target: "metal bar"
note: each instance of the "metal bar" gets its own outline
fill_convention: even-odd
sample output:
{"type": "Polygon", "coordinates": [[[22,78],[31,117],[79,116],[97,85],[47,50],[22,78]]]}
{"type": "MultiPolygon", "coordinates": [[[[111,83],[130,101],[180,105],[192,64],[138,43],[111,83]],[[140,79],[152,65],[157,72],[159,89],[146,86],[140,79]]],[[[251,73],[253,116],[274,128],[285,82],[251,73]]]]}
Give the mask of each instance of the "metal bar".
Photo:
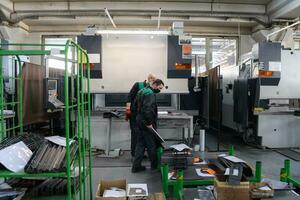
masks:
{"type": "Polygon", "coordinates": [[[69,128],[69,98],[68,75],[68,53],[67,53],[71,42],[69,39],[66,43],[65,50],[65,55],[64,53],[65,59],[65,74],[64,81],[65,87],[64,85],[65,101],[65,128],[66,146],[66,165],[67,171],[66,169],[67,177],[67,199],[70,200],[71,200],[72,196],[71,191],[71,172],[70,167],[71,163],[70,158],[70,146],[69,141],[70,137],[69,128]]]}
{"type": "MultiPolygon", "coordinates": [[[[12,102],[4,103],[4,106],[11,105],[16,105],[21,103],[18,101],[16,102],[12,102]]],[[[1,102],[0,105],[2,105],[1,102]]]]}
{"type": "Polygon", "coordinates": [[[287,177],[287,181],[288,183],[292,183],[294,185],[292,186],[299,187],[300,187],[300,181],[291,177],[287,177]]]}
{"type": "Polygon", "coordinates": [[[161,160],[163,153],[163,148],[161,147],[159,147],[157,151],[157,157],[159,165],[158,163],[158,169],[160,169],[161,165],[161,160]]]}
{"type": "Polygon", "coordinates": [[[169,174],[169,166],[167,164],[163,164],[161,168],[162,168],[162,177],[163,191],[166,197],[169,195],[168,186],[169,188],[168,172],[169,174]]]}
{"type": "Polygon", "coordinates": [[[18,120],[20,128],[20,134],[23,134],[23,104],[22,106],[23,98],[23,91],[22,68],[21,60],[19,56],[17,54],[16,57],[18,62],[19,68],[19,75],[18,73],[19,78],[18,83],[19,81],[18,90],[18,102],[19,100],[18,109],[18,120]]]}
{"type": "Polygon", "coordinates": [[[28,177],[66,177],[66,173],[65,172],[61,172],[45,173],[30,173],[20,172],[13,172],[6,170],[0,170],[0,177],[5,178],[9,178],[13,177],[17,178],[28,177]]]}
{"type": "Polygon", "coordinates": [[[183,183],[184,186],[199,186],[208,185],[212,185],[214,184],[214,180],[213,179],[211,180],[184,180],[183,183]]]}
{"type": "Polygon", "coordinates": [[[107,8],[104,9],[104,10],[110,21],[114,28],[117,29],[117,27],[115,23],[114,22],[114,21],[111,16],[107,8]]]}
{"type": "Polygon", "coordinates": [[[297,25],[300,24],[300,21],[298,21],[290,25],[278,30],[271,33],[267,35],[267,41],[269,41],[270,36],[271,36],[282,31],[297,25]]]}
{"type": "Polygon", "coordinates": [[[234,146],[232,145],[230,145],[229,150],[229,155],[232,156],[234,155],[234,146]]]}
{"type": "MultiPolygon", "coordinates": [[[[61,61],[65,61],[66,60],[62,57],[50,55],[46,57],[48,58],[46,59],[53,59],[61,61]]],[[[68,59],[68,62],[74,63],[78,63],[76,60],[72,59],[68,59]]]]}
{"type": "Polygon", "coordinates": [[[10,79],[15,80],[19,80],[19,78],[13,77],[4,77],[4,79],[10,79]]]}
{"type": "MultiPolygon", "coordinates": [[[[4,116],[4,91],[3,74],[3,58],[4,57],[0,56],[0,88],[1,106],[0,104],[1,108],[1,112],[0,110],[1,114],[1,139],[0,137],[1,141],[5,136],[5,132],[4,128],[5,130],[4,123],[5,123],[4,116]]],[[[1,52],[4,50],[0,49],[0,53],[1,52]]]]}
{"type": "Polygon", "coordinates": [[[21,128],[20,124],[19,126],[16,126],[11,128],[5,129],[6,132],[12,130],[14,130],[18,128],[21,128]]]}
{"type": "Polygon", "coordinates": [[[87,103],[88,107],[88,136],[89,160],[89,176],[90,196],[90,200],[94,199],[93,198],[92,181],[92,155],[91,138],[91,125],[90,121],[91,113],[91,101],[90,96],[91,98],[90,89],[90,68],[89,59],[88,55],[84,52],[86,57],[87,63],[87,78],[88,78],[87,82],[88,102],[87,100],[88,104],[87,103]]]}
{"type": "Polygon", "coordinates": [[[160,29],[160,25],[161,15],[161,10],[163,9],[159,8],[158,17],[158,22],[157,29],[160,29]]]}
{"type": "Polygon", "coordinates": [[[21,55],[50,55],[50,51],[48,50],[2,50],[0,53],[0,55],[5,56],[16,55],[14,56],[21,55]]]}
{"type": "MultiPolygon", "coordinates": [[[[84,176],[86,177],[86,160],[85,153],[86,153],[85,144],[85,133],[84,118],[84,114],[85,114],[84,110],[84,106],[82,103],[84,101],[84,97],[82,92],[81,91],[81,96],[80,100],[81,100],[81,105],[80,109],[81,113],[81,121],[82,125],[81,128],[82,136],[81,134],[82,145],[83,149],[82,150],[84,155],[83,156],[83,166],[84,172],[83,170],[84,176]]],[[[80,79],[81,83],[76,87],[80,87],[80,91],[84,90],[83,89],[83,55],[81,49],[80,52],[80,65],[79,63],[80,71],[80,79]]],[[[86,178],[85,178],[84,177],[83,182],[84,183],[83,192],[85,198],[86,196],[86,178]]]]}
{"type": "MultiPolygon", "coordinates": [[[[79,180],[80,184],[79,187],[80,199],[82,199],[82,181],[81,172],[82,168],[81,161],[81,138],[80,134],[81,136],[80,112],[79,113],[80,107],[80,95],[79,86],[80,82],[79,71],[78,72],[79,66],[79,62],[78,60],[77,67],[76,81],[77,85],[76,83],[77,102],[77,128],[78,144],[78,148],[79,154],[78,154],[79,172],[79,180]]],[[[77,52],[79,52],[78,50],[77,52]]],[[[85,178],[84,176],[83,178],[85,178]]],[[[83,169],[84,171],[84,168],[83,169]]]]}
{"type": "MultiPolygon", "coordinates": [[[[34,43],[0,43],[0,46],[32,46],[30,47],[38,46],[42,46],[40,47],[47,46],[57,46],[64,47],[67,45],[65,44],[52,44],[38,43],[40,44],[34,43]]],[[[72,44],[68,45],[71,46],[75,46],[72,44]]]]}
{"type": "MultiPolygon", "coordinates": [[[[21,55],[33,56],[36,55],[51,55],[51,51],[49,50],[4,50],[0,52],[0,55],[5,56],[9,56],[16,55],[14,56],[21,55]]],[[[65,53],[64,51],[60,51],[60,54],[64,54],[65,53]]]]}
{"type": "Polygon", "coordinates": [[[284,162],[284,167],[286,170],[287,177],[290,177],[291,173],[291,169],[290,160],[286,159],[284,162]]]}
{"type": "Polygon", "coordinates": [[[285,168],[281,168],[280,173],[280,181],[284,182],[288,182],[287,179],[286,169],[285,168]]]}
{"type": "Polygon", "coordinates": [[[182,195],[183,185],[183,170],[179,170],[177,174],[176,181],[176,182],[173,189],[174,195],[174,196],[177,200],[181,200],[182,198],[181,193],[182,195]]]}
{"type": "Polygon", "coordinates": [[[77,104],[73,104],[75,105],[69,106],[69,110],[71,108],[73,108],[77,107],[77,104]]]}

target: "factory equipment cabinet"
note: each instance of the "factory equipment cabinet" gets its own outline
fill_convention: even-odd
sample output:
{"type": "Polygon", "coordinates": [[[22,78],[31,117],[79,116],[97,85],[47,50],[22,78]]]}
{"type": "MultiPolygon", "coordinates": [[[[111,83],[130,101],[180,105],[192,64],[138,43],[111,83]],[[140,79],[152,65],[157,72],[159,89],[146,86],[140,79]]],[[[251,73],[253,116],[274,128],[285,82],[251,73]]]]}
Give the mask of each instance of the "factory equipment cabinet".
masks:
{"type": "Polygon", "coordinates": [[[43,56],[46,58],[56,59],[64,62],[64,101],[60,111],[64,114],[64,134],[61,134],[66,138],[65,171],[57,171],[33,173],[19,172],[15,173],[7,170],[0,170],[0,178],[4,178],[8,179],[13,178],[64,178],[67,182],[66,186],[67,194],[61,198],[66,199],[93,199],[92,195],[91,154],[90,105],[90,68],[88,55],[84,49],[71,40],[67,40],[66,44],[32,44],[2,43],[0,50],[0,112],[1,122],[0,135],[2,140],[13,135],[24,135],[23,126],[23,89],[22,64],[20,56],[43,56]],[[9,57],[13,57],[17,60],[15,69],[10,69],[14,72],[12,76],[8,76],[3,72],[8,67],[3,65],[3,60],[9,57]],[[5,98],[5,81],[13,80],[16,90],[10,99],[5,98]],[[72,164],[71,155],[70,143],[73,139],[77,141],[78,147],[76,157],[72,164]],[[76,116],[76,123],[75,128],[70,127],[70,120],[72,116],[76,116]],[[76,53],[75,59],[68,58],[68,51],[72,51],[76,53]],[[8,47],[17,47],[30,50],[8,50],[8,47]],[[8,109],[15,111],[10,117],[4,112],[8,109]],[[69,72],[69,63],[72,63],[73,72],[69,72]],[[75,167],[78,179],[73,178],[75,174],[75,167]],[[8,117],[11,119],[9,124],[6,122],[8,117]],[[46,50],[46,47],[51,47],[51,50],[46,50]],[[74,80],[70,85],[70,79],[74,80]],[[76,101],[73,97],[75,93],[76,101]]]}

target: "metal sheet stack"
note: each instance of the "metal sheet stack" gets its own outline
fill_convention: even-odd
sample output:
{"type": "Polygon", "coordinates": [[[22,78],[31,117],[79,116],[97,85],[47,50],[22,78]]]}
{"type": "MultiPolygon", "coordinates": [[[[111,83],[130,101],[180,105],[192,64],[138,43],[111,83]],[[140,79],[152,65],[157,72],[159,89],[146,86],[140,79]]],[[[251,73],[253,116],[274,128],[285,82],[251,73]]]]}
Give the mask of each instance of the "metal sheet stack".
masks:
{"type": "MultiPolygon", "coordinates": [[[[48,141],[44,141],[33,155],[28,163],[25,168],[25,172],[30,173],[51,172],[61,172],[66,170],[66,161],[65,157],[66,153],[66,147],[55,144],[52,143],[48,141]]],[[[70,148],[71,162],[75,159],[78,147],[77,142],[75,141],[71,144],[70,148]]]]}
{"type": "MultiPolygon", "coordinates": [[[[20,179],[10,179],[6,181],[7,184],[14,188],[27,188],[26,198],[27,197],[45,196],[56,195],[62,195],[66,194],[67,190],[67,179],[63,178],[51,178],[44,180],[40,180],[20,179]]],[[[72,183],[72,188],[78,188],[79,184],[79,182],[77,178],[73,178],[72,183]]]]}

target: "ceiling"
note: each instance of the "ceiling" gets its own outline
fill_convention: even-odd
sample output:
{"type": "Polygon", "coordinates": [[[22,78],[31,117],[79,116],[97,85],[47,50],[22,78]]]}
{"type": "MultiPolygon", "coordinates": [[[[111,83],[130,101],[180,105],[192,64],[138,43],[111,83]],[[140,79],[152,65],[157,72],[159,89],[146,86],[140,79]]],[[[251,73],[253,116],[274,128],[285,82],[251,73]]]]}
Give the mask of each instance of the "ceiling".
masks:
{"type": "Polygon", "coordinates": [[[40,31],[51,32],[60,31],[64,28],[69,31],[83,31],[89,25],[95,25],[101,28],[112,28],[112,24],[104,10],[107,8],[116,26],[124,28],[131,27],[137,28],[144,27],[155,29],[159,27],[165,29],[170,27],[174,21],[183,21],[187,30],[201,31],[210,30],[219,31],[223,30],[232,33],[237,33],[239,27],[241,32],[251,32],[257,27],[269,27],[277,20],[289,20],[298,17],[300,12],[300,0],[150,0],[146,1],[130,0],[45,0],[0,0],[0,19],[11,24],[18,24],[22,23],[24,28],[31,32],[36,32],[40,31]]]}
{"type": "MultiPolygon", "coordinates": [[[[198,3],[196,2],[211,3],[234,3],[249,4],[253,4],[266,5],[273,0],[145,0],[121,0],[109,0],[112,2],[154,2],[191,2],[198,3]]],[[[67,0],[9,0],[12,2],[68,2],[67,0]]],[[[69,0],[69,2],[80,2],[89,1],[100,2],[104,2],[108,0],[69,0]]]]}

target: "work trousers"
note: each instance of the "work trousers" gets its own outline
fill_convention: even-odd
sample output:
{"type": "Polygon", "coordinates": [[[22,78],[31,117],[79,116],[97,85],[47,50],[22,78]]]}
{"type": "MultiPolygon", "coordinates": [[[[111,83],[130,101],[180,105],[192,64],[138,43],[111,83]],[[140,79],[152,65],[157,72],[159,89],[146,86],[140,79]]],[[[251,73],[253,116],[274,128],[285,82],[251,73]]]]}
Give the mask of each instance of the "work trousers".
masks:
{"type": "Polygon", "coordinates": [[[129,123],[130,123],[131,135],[131,156],[133,157],[135,156],[135,152],[137,141],[138,133],[139,129],[138,131],[138,125],[136,120],[136,116],[134,115],[132,116],[131,117],[129,123]]]}
{"type": "Polygon", "coordinates": [[[133,168],[138,168],[142,166],[142,162],[144,155],[145,149],[147,149],[147,153],[149,158],[151,162],[151,167],[152,169],[156,169],[158,164],[157,157],[157,143],[154,135],[145,127],[138,126],[139,130],[137,139],[137,143],[136,147],[134,160],[133,164],[133,168]]]}

